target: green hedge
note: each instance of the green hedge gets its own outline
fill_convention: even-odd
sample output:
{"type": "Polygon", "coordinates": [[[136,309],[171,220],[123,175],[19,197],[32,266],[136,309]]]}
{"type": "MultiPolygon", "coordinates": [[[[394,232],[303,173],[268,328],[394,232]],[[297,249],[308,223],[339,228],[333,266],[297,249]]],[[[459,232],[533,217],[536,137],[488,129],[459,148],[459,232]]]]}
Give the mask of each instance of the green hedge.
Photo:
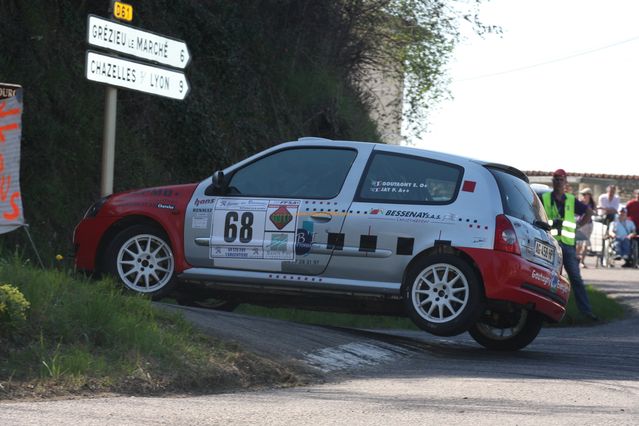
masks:
{"type": "MultiPolygon", "coordinates": [[[[346,48],[353,43],[348,32],[340,39],[326,36],[348,26],[339,1],[286,0],[242,1],[140,2],[134,5],[134,26],[187,41],[193,59],[185,71],[192,89],[186,100],[182,102],[120,89],[118,99],[114,191],[152,186],[193,182],[206,178],[215,170],[275,144],[305,136],[370,140],[379,139],[357,88],[350,84],[349,74],[356,58],[350,60],[346,48]]],[[[25,216],[46,265],[52,265],[55,254],[70,254],[73,228],[89,205],[99,196],[104,103],[104,86],[85,80],[86,25],[88,13],[106,16],[108,1],[77,2],[72,0],[7,0],[0,3],[3,29],[0,33],[0,82],[17,83],[24,87],[21,183],[25,216]]],[[[18,244],[19,254],[34,257],[24,233],[19,231],[3,236],[0,243],[12,253],[18,244]]]]}

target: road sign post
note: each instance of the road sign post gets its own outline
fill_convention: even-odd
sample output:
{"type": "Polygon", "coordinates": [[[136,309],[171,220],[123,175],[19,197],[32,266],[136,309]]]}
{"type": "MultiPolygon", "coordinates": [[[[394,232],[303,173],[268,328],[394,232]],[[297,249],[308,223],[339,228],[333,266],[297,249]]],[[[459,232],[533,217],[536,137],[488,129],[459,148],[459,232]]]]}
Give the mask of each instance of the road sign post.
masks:
{"type": "MultiPolygon", "coordinates": [[[[117,87],[129,89],[179,100],[184,100],[190,89],[185,74],[179,71],[87,50],[85,68],[87,80],[106,84],[103,141],[101,182],[101,195],[105,196],[113,193],[113,184],[117,104],[117,87]]],[[[90,14],[87,21],[87,41],[89,45],[179,69],[184,69],[190,61],[190,53],[185,42],[90,14]]],[[[129,21],[133,20],[133,6],[118,1],[110,0],[109,14],[118,19],[129,21]]]]}
{"type": "Polygon", "coordinates": [[[103,136],[102,164],[101,185],[101,196],[105,196],[113,193],[114,169],[116,125],[117,101],[117,89],[114,87],[107,87],[105,93],[105,110],[103,136]]]}

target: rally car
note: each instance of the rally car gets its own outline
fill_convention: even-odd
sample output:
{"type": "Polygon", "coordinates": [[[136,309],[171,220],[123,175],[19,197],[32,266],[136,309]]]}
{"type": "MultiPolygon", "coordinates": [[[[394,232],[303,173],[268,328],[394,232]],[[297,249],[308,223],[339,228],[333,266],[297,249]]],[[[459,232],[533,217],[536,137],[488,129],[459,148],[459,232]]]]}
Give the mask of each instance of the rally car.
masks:
{"type": "Polygon", "coordinates": [[[561,249],[550,235],[544,210],[522,171],[507,166],[408,147],[315,138],[305,138],[275,146],[213,174],[199,183],[130,191],[105,197],[91,206],[75,230],[76,267],[80,270],[114,274],[126,289],[159,299],[170,294],[199,294],[217,298],[227,308],[242,302],[288,305],[355,312],[404,313],[421,328],[438,336],[451,336],[467,331],[482,345],[495,350],[518,350],[533,341],[545,321],[556,322],[563,317],[571,286],[561,275],[561,249]]]}

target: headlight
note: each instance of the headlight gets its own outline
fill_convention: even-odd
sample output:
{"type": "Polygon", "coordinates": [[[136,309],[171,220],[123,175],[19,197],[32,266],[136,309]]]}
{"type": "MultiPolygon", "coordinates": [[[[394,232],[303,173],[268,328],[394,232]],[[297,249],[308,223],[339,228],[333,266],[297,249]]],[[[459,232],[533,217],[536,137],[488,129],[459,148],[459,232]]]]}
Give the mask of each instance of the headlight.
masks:
{"type": "Polygon", "coordinates": [[[101,208],[106,202],[110,196],[110,195],[102,198],[93,203],[85,213],[83,217],[84,218],[95,217],[98,213],[101,208]]]}

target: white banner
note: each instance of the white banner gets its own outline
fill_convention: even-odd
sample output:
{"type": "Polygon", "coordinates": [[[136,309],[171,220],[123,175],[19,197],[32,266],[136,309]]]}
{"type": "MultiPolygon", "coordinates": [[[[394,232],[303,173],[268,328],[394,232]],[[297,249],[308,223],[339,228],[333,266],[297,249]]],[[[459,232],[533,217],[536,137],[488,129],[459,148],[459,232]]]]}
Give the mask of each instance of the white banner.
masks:
{"type": "Polygon", "coordinates": [[[19,181],[20,177],[20,147],[22,126],[21,121],[23,105],[22,89],[20,86],[0,83],[0,234],[6,233],[24,225],[24,218],[19,181]]]}

